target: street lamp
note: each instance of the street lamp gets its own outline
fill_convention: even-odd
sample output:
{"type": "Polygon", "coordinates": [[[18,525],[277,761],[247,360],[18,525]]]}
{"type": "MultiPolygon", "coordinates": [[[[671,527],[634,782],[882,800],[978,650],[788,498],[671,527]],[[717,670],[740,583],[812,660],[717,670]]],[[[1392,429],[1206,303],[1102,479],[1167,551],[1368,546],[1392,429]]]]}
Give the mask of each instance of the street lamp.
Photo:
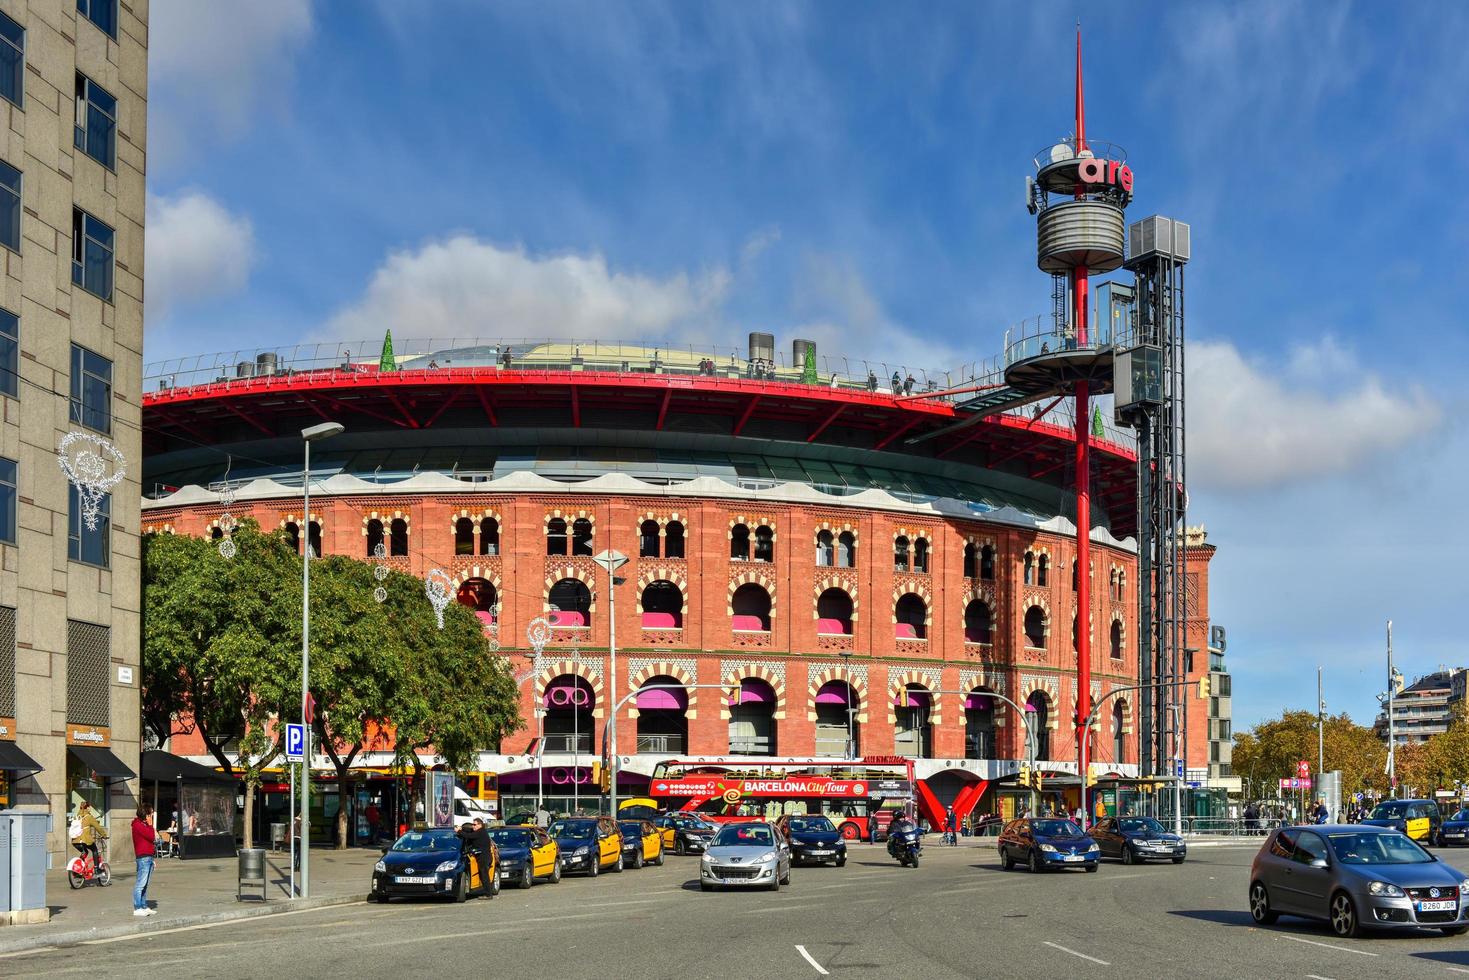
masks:
{"type": "MultiPolygon", "coordinates": [[[[857,753],[854,718],[856,708],[853,702],[853,689],[848,678],[846,694],[847,733],[846,756],[849,760],[855,760],[857,753]]],[[[842,649],[839,653],[844,665],[844,671],[849,679],[851,674],[849,664],[854,652],[850,649],[842,649]]]]}
{"type": "Polygon", "coordinates": [[[309,898],[309,849],[310,831],[309,808],[310,762],[312,755],[312,733],[309,706],[309,603],[310,591],[309,562],[311,557],[309,496],[311,443],[332,437],[344,432],[344,425],[334,422],[325,422],[303,429],[301,433],[304,448],[303,471],[303,514],[300,526],[304,534],[302,541],[303,579],[301,684],[301,717],[304,733],[300,812],[301,828],[298,841],[300,852],[300,897],[309,898]]]}

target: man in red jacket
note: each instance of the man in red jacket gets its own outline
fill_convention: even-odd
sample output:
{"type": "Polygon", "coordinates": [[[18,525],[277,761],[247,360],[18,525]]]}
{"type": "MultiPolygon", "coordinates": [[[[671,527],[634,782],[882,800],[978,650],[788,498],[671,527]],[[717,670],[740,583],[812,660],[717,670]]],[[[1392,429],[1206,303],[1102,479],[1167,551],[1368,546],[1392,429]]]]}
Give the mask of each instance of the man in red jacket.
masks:
{"type": "Polygon", "coordinates": [[[133,894],[134,916],[143,917],[156,914],[156,910],[147,906],[146,892],[154,865],[156,850],[156,833],[152,819],[154,810],[151,805],[145,803],[138,806],[135,817],[131,824],[132,839],[136,858],[136,876],[133,894]]]}

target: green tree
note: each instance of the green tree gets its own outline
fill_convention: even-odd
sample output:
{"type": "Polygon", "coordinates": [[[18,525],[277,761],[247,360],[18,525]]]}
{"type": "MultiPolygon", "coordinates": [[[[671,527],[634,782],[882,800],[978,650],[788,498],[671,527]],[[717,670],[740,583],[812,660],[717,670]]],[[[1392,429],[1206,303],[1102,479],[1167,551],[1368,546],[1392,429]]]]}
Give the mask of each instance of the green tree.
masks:
{"type": "MultiPolygon", "coordinates": [[[[1265,721],[1235,736],[1232,763],[1234,772],[1246,781],[1246,794],[1252,796],[1274,796],[1280,779],[1296,776],[1299,760],[1308,760],[1314,773],[1318,766],[1317,715],[1307,710],[1287,710],[1278,718],[1265,721]]],[[[1324,732],[1325,765],[1327,770],[1341,770],[1343,795],[1384,785],[1385,746],[1372,729],[1355,724],[1347,714],[1326,717],[1324,732]]]]}

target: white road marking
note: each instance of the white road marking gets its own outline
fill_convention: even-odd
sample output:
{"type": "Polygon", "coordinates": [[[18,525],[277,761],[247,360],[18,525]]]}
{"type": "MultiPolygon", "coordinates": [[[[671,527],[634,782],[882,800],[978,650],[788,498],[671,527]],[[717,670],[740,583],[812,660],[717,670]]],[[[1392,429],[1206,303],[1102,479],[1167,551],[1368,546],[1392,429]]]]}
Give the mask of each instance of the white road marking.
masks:
{"type": "Polygon", "coordinates": [[[1097,958],[1065,947],[1049,941],[1045,941],[1044,945],[1097,964],[1110,967],[1110,963],[1097,958]]]}
{"type": "Polygon", "coordinates": [[[1334,980],[1334,978],[1323,977],[1319,975],[1310,974],[1306,975],[1307,980],[1334,980]]]}
{"type": "Polygon", "coordinates": [[[1445,968],[1452,972],[1469,974],[1469,969],[1465,969],[1456,967],[1449,966],[1445,968]]]}
{"type": "Polygon", "coordinates": [[[744,914],[755,914],[782,913],[799,910],[805,910],[828,907],[820,904],[809,905],[784,905],[776,907],[770,907],[751,909],[746,910],[744,914]]]}
{"type": "Polygon", "coordinates": [[[28,956],[41,953],[54,951],[59,947],[51,946],[45,946],[36,948],[24,950],[8,953],[0,954],[0,959],[28,956]]]}
{"type": "Polygon", "coordinates": [[[1107,875],[1104,880],[1108,882],[1148,876],[1146,872],[1117,875],[1107,875]]]}
{"type": "Polygon", "coordinates": [[[806,961],[821,975],[829,975],[829,971],[819,964],[811,955],[804,946],[799,944],[794,947],[806,961]]]}
{"type": "Polygon", "coordinates": [[[308,909],[301,909],[276,913],[270,913],[266,916],[257,916],[238,918],[183,927],[155,930],[123,936],[84,941],[80,944],[95,945],[132,941],[160,936],[241,924],[254,919],[267,917],[273,919],[278,917],[305,914],[329,909],[334,911],[344,907],[366,905],[365,900],[339,905],[308,909]]]}
{"type": "Polygon", "coordinates": [[[1279,937],[1290,941],[1357,954],[1375,957],[1380,954],[1327,943],[1287,935],[1279,937]]]}

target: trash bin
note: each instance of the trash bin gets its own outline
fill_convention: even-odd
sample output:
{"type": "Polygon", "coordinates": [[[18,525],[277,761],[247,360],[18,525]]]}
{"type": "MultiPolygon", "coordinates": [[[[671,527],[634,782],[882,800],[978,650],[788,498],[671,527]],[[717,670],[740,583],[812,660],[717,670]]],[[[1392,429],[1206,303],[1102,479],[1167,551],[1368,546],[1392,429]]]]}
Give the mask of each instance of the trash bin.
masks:
{"type": "Polygon", "coordinates": [[[241,848],[238,853],[238,873],[237,900],[244,900],[243,889],[248,886],[260,888],[260,898],[263,902],[267,897],[267,891],[265,850],[260,848],[241,848]]]}
{"type": "Polygon", "coordinates": [[[279,822],[270,824],[272,850],[281,851],[287,846],[287,824],[283,822],[279,822]]]}

